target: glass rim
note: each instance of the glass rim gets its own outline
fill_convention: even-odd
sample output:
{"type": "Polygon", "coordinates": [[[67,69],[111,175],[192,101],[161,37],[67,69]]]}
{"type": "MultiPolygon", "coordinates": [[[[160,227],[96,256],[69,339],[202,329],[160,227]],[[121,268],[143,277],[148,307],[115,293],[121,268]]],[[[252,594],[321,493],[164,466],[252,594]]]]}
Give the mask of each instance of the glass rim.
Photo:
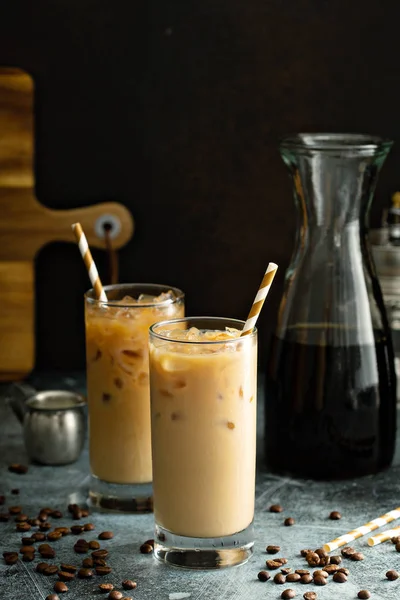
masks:
{"type": "Polygon", "coordinates": [[[350,151],[358,150],[369,151],[389,150],[395,141],[381,136],[367,134],[353,133],[333,133],[329,132],[313,133],[302,132],[304,133],[289,134],[282,137],[279,144],[282,149],[313,150],[350,151]]]}
{"type": "Polygon", "coordinates": [[[163,307],[174,304],[178,301],[183,300],[185,296],[184,292],[178,288],[170,285],[147,283],[123,283],[103,286],[104,291],[106,292],[114,290],[125,290],[139,288],[153,288],[157,289],[161,292],[159,293],[171,291],[174,293],[174,297],[160,302],[150,302],[135,304],[121,303],[121,301],[113,300],[103,301],[95,297],[95,293],[94,288],[91,288],[85,292],[84,299],[90,303],[99,306],[114,307],[135,309],[136,308],[163,307]]]}
{"type": "Polygon", "coordinates": [[[193,317],[186,317],[175,319],[170,319],[157,322],[153,324],[149,327],[149,331],[150,335],[160,340],[175,343],[187,344],[210,345],[237,343],[239,341],[243,341],[246,339],[251,339],[255,337],[258,331],[255,326],[249,335],[225,340],[195,340],[197,341],[188,340],[174,339],[157,333],[154,329],[157,327],[191,321],[228,321],[231,323],[240,325],[242,330],[245,324],[243,320],[226,317],[195,316],[193,317]]]}

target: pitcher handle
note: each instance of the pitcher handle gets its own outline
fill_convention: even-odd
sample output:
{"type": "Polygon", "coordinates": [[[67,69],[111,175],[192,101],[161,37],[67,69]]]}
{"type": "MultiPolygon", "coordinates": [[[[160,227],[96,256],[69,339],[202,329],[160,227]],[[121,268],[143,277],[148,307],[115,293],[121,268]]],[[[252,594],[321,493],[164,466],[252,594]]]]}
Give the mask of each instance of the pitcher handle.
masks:
{"type": "Polygon", "coordinates": [[[7,390],[6,394],[6,398],[7,402],[22,425],[24,418],[26,411],[26,400],[35,394],[36,390],[31,386],[25,383],[19,382],[10,385],[7,390]]]}

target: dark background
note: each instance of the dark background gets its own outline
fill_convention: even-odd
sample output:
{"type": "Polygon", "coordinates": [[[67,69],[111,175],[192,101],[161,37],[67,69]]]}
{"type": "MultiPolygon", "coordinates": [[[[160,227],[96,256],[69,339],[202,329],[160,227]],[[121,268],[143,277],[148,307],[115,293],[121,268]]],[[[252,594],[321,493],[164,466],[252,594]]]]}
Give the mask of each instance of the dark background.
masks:
{"type": "MultiPolygon", "coordinates": [[[[295,217],[290,184],[276,146],[279,136],[290,131],[355,131],[387,135],[397,142],[382,172],[372,213],[372,225],[379,224],[381,209],[400,185],[400,92],[399,43],[400,5],[399,1],[317,0],[62,0],[0,1],[0,65],[17,66],[32,74],[36,87],[36,166],[37,197],[46,206],[61,208],[82,206],[106,200],[117,200],[129,207],[136,221],[136,235],[120,253],[121,281],[151,281],[178,285],[187,293],[187,313],[224,315],[245,318],[268,261],[278,262],[280,270],[260,320],[262,361],[266,351],[294,241],[295,217]]],[[[89,283],[77,247],[60,243],[45,247],[37,258],[37,367],[42,368],[76,368],[84,365],[82,295],[89,283]]],[[[103,278],[108,271],[105,252],[93,252],[103,278]]]]}

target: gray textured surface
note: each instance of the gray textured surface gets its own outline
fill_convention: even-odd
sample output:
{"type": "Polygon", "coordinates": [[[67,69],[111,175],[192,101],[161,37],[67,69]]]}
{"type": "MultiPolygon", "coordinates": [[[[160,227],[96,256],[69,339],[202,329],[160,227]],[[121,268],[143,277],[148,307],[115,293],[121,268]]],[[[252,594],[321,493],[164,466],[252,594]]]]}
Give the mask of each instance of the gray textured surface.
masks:
{"type": "MultiPolygon", "coordinates": [[[[366,537],[353,544],[365,553],[365,561],[358,563],[343,561],[351,572],[348,583],[342,585],[331,582],[323,588],[298,584],[276,585],[272,582],[262,583],[257,580],[257,574],[265,565],[265,544],[280,544],[283,551],[277,556],[287,556],[291,568],[307,568],[305,561],[299,555],[300,549],[305,547],[316,548],[337,536],[400,505],[399,459],[397,455],[393,468],[377,476],[344,482],[316,483],[272,476],[259,470],[257,484],[255,525],[256,541],[253,558],[244,566],[217,572],[187,572],[170,568],[158,563],[151,556],[139,554],[140,543],[152,536],[153,520],[152,515],[128,516],[93,514],[82,522],[94,522],[96,530],[79,537],[95,540],[100,531],[113,529],[115,538],[101,544],[110,549],[109,565],[113,567],[113,573],[105,578],[96,577],[89,581],[77,580],[68,585],[70,590],[65,599],[83,600],[104,597],[98,594],[97,583],[108,581],[118,585],[125,578],[135,579],[139,586],[130,595],[137,600],[170,600],[170,594],[183,593],[190,594],[190,600],[214,600],[231,599],[238,600],[279,599],[284,588],[294,588],[299,599],[307,589],[316,591],[320,600],[356,599],[358,590],[368,588],[372,593],[372,599],[391,600],[400,599],[400,581],[388,582],[384,573],[390,568],[400,569],[400,555],[389,542],[370,549],[366,544],[366,537]],[[266,509],[271,503],[280,502],[286,510],[281,514],[271,514],[266,509]],[[340,510],[343,515],[342,521],[331,521],[326,518],[331,510],[340,510]],[[286,516],[293,516],[296,520],[294,527],[283,527],[283,521],[286,516]]],[[[85,496],[85,489],[88,479],[88,457],[86,449],[78,462],[66,467],[43,467],[31,465],[27,474],[22,476],[9,473],[6,466],[11,462],[26,462],[20,426],[1,397],[0,389],[0,493],[7,496],[7,506],[21,504],[28,515],[35,516],[41,507],[48,506],[61,509],[65,518],[53,522],[55,526],[70,525],[74,523],[66,511],[67,504],[85,496]],[[20,488],[20,496],[11,496],[10,489],[20,488]]],[[[0,558],[0,600],[43,600],[52,590],[56,576],[45,577],[36,573],[34,569],[40,558],[31,563],[20,562],[9,568],[0,558]]],[[[72,548],[76,536],[67,536],[52,544],[57,554],[54,563],[67,562],[78,565],[84,556],[75,554],[72,548]]],[[[19,550],[21,534],[16,532],[14,522],[0,523],[0,550],[19,550]]],[[[82,379],[56,380],[58,387],[82,388],[82,379]]],[[[49,379],[39,381],[41,387],[51,387],[56,384],[49,379]]],[[[260,410],[259,431],[262,432],[262,410],[260,410]]],[[[262,446],[260,442],[259,447],[261,460],[262,446]]]]}

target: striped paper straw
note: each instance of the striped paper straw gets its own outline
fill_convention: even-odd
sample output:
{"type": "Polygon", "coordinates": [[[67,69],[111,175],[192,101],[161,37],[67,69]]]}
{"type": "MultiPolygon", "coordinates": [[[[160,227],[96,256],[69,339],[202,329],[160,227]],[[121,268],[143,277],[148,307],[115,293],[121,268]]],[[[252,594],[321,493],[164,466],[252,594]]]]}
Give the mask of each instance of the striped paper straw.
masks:
{"type": "Polygon", "coordinates": [[[368,538],[367,542],[369,546],[374,546],[387,541],[396,536],[400,536],[400,527],[396,527],[398,528],[391,529],[384,532],[375,536],[368,538]]]}
{"type": "Polygon", "coordinates": [[[375,519],[360,527],[324,545],[323,549],[328,552],[332,551],[355,540],[356,539],[363,536],[380,527],[396,519],[400,518],[400,507],[391,511],[380,517],[375,519]]]}
{"type": "Polygon", "coordinates": [[[80,223],[76,223],[71,226],[79,246],[80,251],[86,267],[88,271],[89,277],[95,291],[96,297],[103,302],[107,302],[108,300],[103,288],[98,272],[89,248],[87,240],[80,223]]]}
{"type": "Polygon", "coordinates": [[[261,284],[257,293],[241,334],[243,336],[250,334],[254,328],[259,315],[278,268],[278,264],[272,263],[269,263],[261,284]]]}

